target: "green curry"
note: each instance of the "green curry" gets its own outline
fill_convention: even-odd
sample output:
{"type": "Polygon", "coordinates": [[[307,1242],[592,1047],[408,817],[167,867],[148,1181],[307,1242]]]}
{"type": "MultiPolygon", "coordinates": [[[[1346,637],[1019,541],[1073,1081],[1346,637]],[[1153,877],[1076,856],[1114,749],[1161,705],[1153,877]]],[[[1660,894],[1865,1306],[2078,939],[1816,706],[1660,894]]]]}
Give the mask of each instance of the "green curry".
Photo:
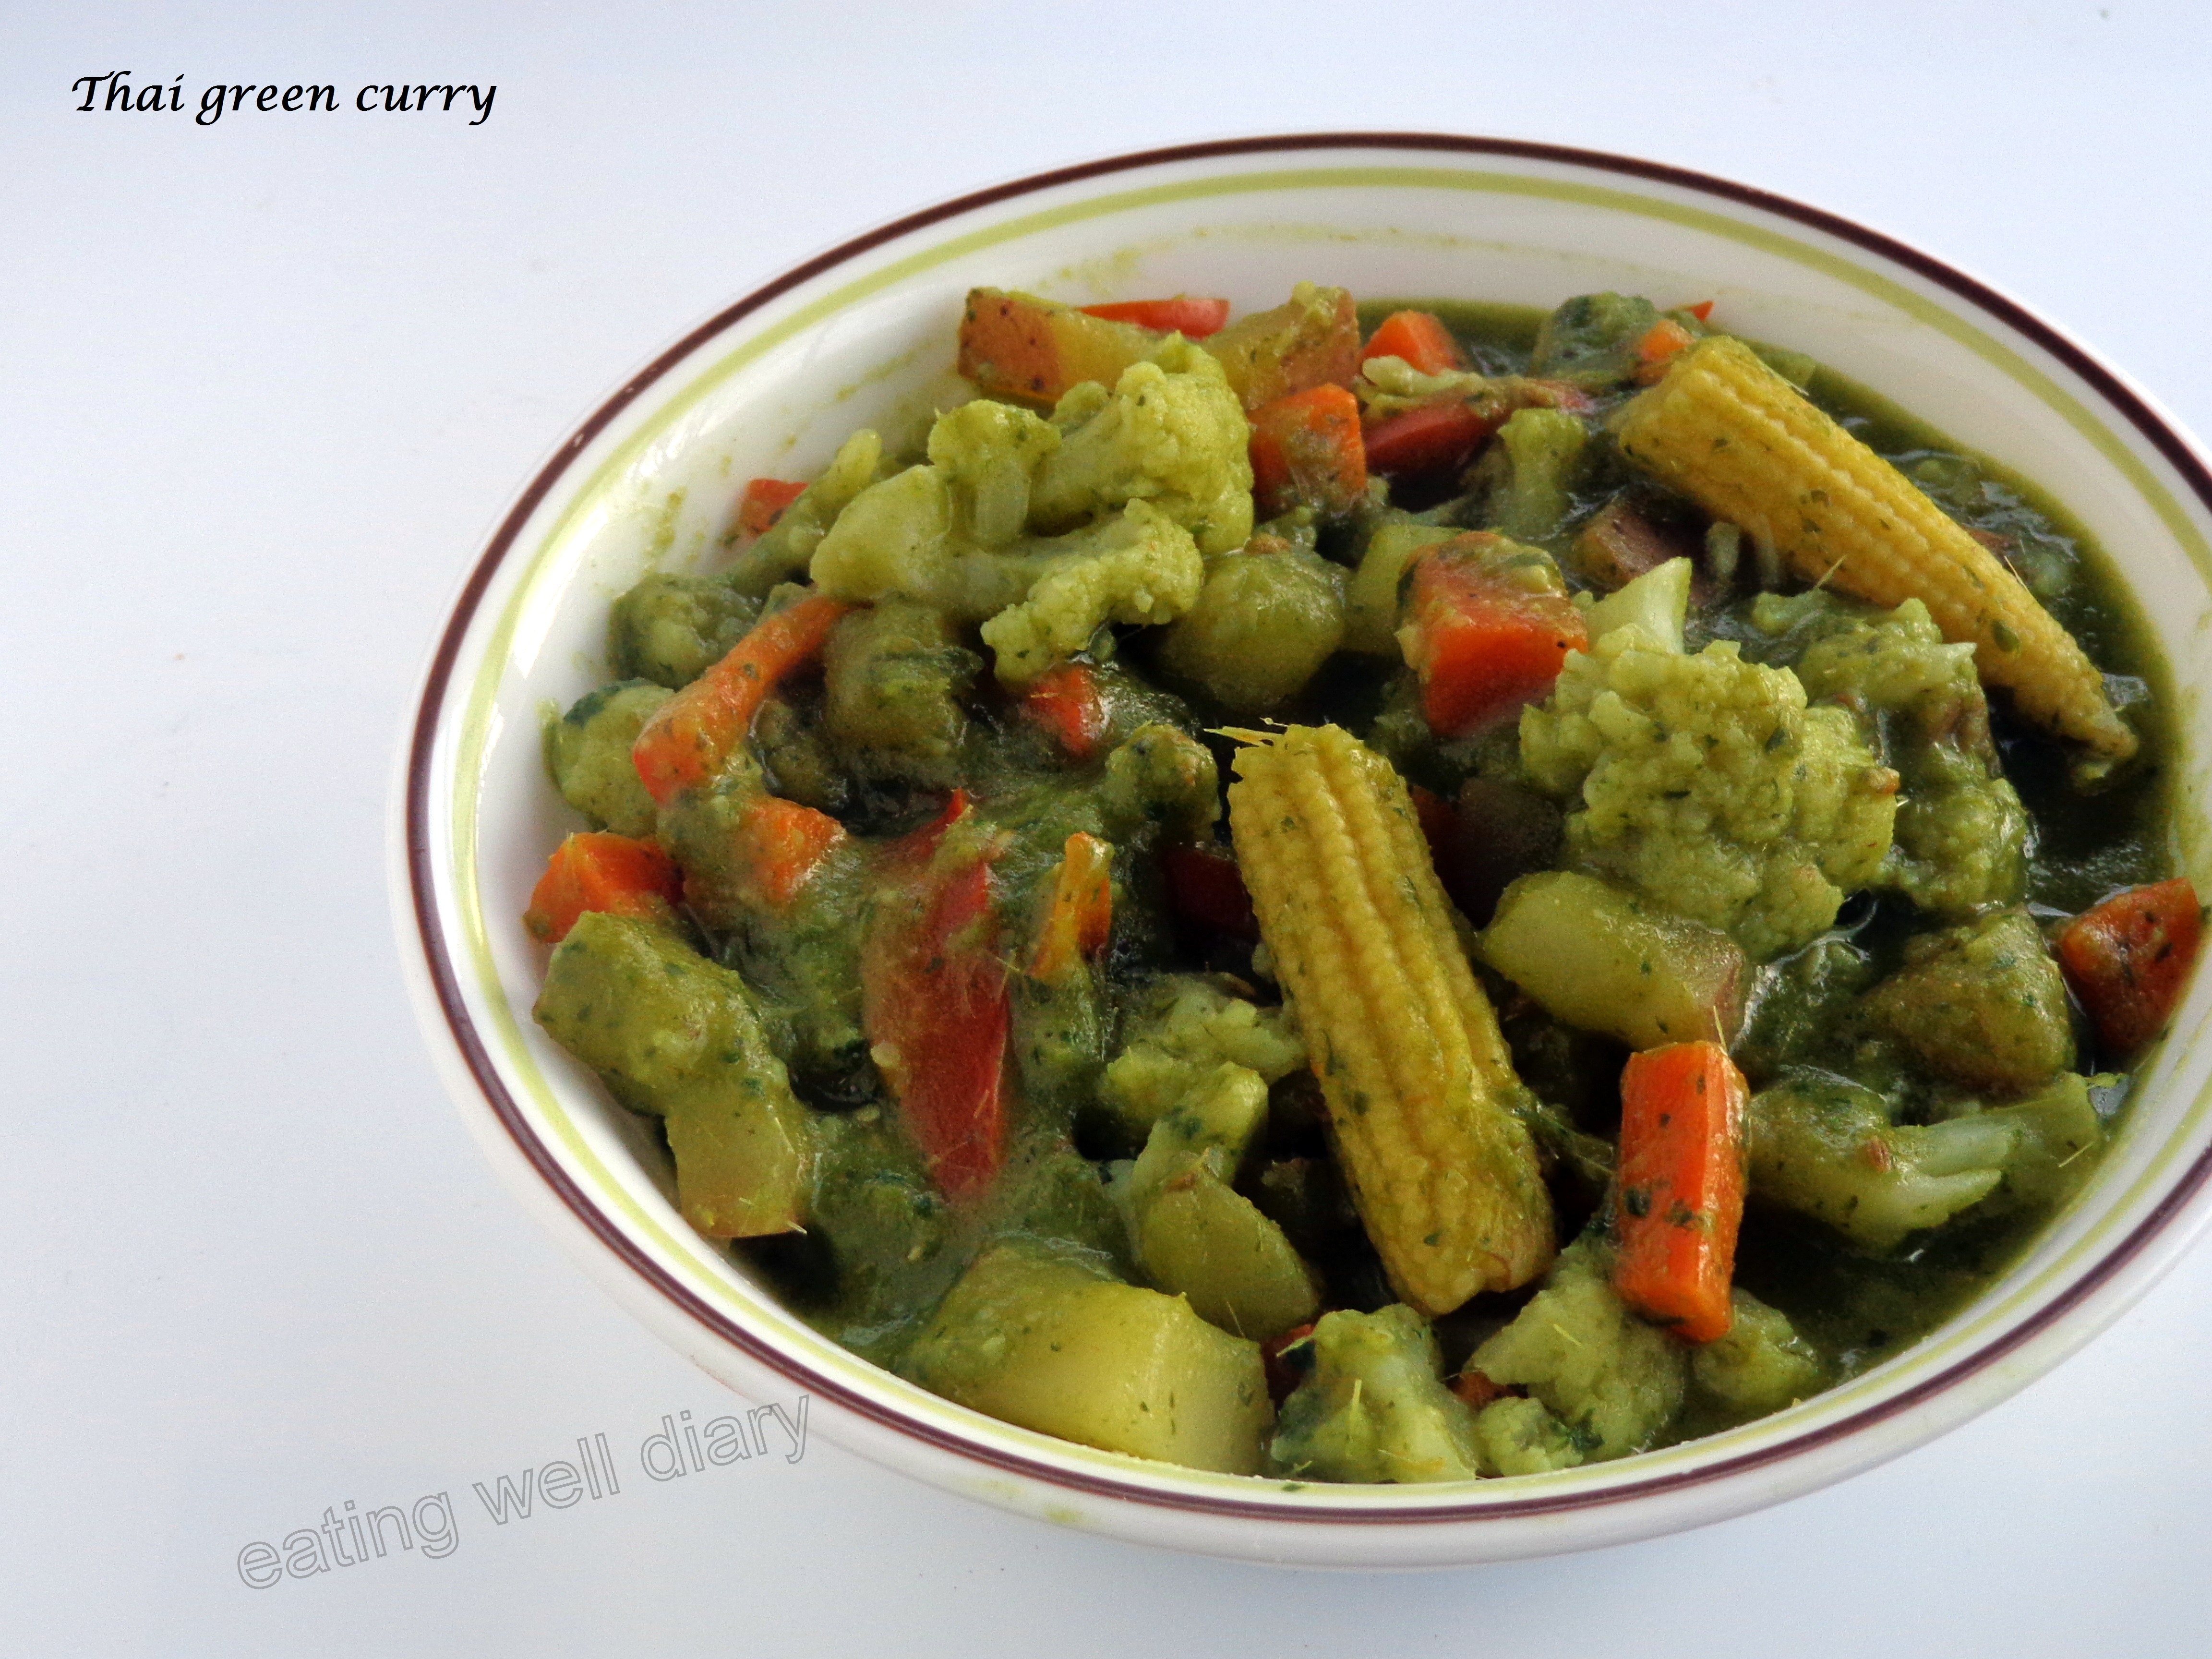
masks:
{"type": "Polygon", "coordinates": [[[976,392],[906,457],[859,433],[810,484],[754,482],[714,568],[646,579],[614,606],[608,684],[547,721],[553,781],[590,827],[556,853],[528,920],[552,948],[537,1018],[626,1106],[662,1127],[684,1218],[738,1253],[826,1335],[931,1390],[1019,1425],[1130,1455],[1284,1480],[1437,1481],[1537,1474],[1663,1446],[1784,1408],[1898,1352],[1973,1297],[2088,1177],[2190,965],[2199,912],[2170,868],[2166,683],[2124,592],[2078,527],[2035,489],[1801,356],[1729,340],[1708,313],[1605,294],[1544,313],[1494,306],[1371,304],[1303,284],[1287,305],[1230,323],[1224,304],[1182,299],[1084,311],[989,289],[971,296],[958,350],[976,392]],[[1344,842],[1297,847],[1322,909],[1382,890],[1436,929],[1344,921],[1421,985],[1446,967],[1476,1060],[1443,1097],[1352,1079],[1357,1015],[1253,860],[1267,836],[1320,837],[1328,800],[1259,825],[1249,750],[1333,728],[1366,771],[1344,842]],[[1480,1112],[1541,1183],[1518,1199],[1529,1261],[1452,1279],[1453,1224],[1400,1237],[1424,1192],[1480,1208],[1490,1166],[1450,1167],[1437,1112],[1480,1112]],[[1418,866],[1389,876],[1372,805],[1419,821],[1418,866]],[[1948,602],[1964,569],[2004,592],[1981,635],[1948,602]],[[1759,508],[1767,472],[1799,466],[1787,522],[1759,508]],[[1699,374],[1751,410],[1711,428],[1699,374]]]}

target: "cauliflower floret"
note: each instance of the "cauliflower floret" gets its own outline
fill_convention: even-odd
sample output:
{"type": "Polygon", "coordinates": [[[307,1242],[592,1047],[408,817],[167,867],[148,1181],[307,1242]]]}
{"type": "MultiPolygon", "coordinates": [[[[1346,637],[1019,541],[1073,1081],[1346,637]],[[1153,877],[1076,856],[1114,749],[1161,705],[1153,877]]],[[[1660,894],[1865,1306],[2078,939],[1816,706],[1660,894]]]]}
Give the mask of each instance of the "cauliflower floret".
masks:
{"type": "Polygon", "coordinates": [[[1035,413],[1006,404],[979,398],[945,412],[934,422],[927,442],[928,460],[949,488],[952,534],[975,546],[995,549],[1012,541],[1024,532],[1030,515],[1034,475],[1040,464],[1060,447],[1060,430],[1035,413]]]}
{"type": "Polygon", "coordinates": [[[1270,1084],[1305,1064],[1307,1051],[1283,1008],[1263,1009],[1228,994],[1209,981],[1194,975],[1170,975],[1157,983],[1131,1023],[1125,1048],[1107,1068],[1101,1088],[1102,1103],[1139,1138],[1162,1116],[1176,1107],[1225,1062],[1245,1067],[1270,1084]]]}
{"type": "Polygon", "coordinates": [[[724,579],[738,594],[758,597],[803,571],[830,527],[849,504],[876,479],[884,458],[878,434],[865,428],[848,438],[825,469],[786,510],[768,532],[738,553],[724,579]]]}
{"type": "Polygon", "coordinates": [[[1683,1344],[1637,1316],[1612,1289],[1608,1256],[1585,1237],[1561,1252],[1540,1291],[1510,1323],[1476,1349],[1468,1364],[1497,1383],[1527,1385],[1529,1394],[1572,1432],[1589,1462],[1604,1461],[1648,1447],[1674,1418],[1686,1394],[1687,1366],[1683,1344]]]}
{"type": "Polygon", "coordinates": [[[1049,423],[1057,441],[1037,463],[1029,510],[1040,529],[1064,529],[1097,512],[1142,499],[1192,533],[1201,554],[1219,554],[1243,545],[1254,527],[1249,424],[1218,362],[1200,347],[1176,337],[1146,361],[1125,369],[1110,394],[1095,383],[1080,383],[1061,398],[1049,423]]]}
{"type": "Polygon", "coordinates": [[[1285,1401],[1268,1453],[1272,1470],[1281,1476],[1361,1483],[1413,1483],[1472,1480],[1481,1472],[1473,1413],[1440,1380],[1438,1344],[1428,1323],[1411,1307],[1395,1304],[1370,1315],[1347,1310],[1326,1314],[1313,1329],[1314,1370],[1285,1401]]]}
{"type": "Polygon", "coordinates": [[[1170,623],[1192,607],[1204,586],[1205,566],[1190,534],[1151,502],[1131,499],[1117,517],[1069,536],[1032,544],[1053,550],[1030,555],[1039,562],[1024,602],[1003,610],[982,624],[981,637],[994,653],[997,678],[1006,685],[1024,685],[1084,647],[1099,627],[1109,622],[1132,624],[1170,623]]]}
{"type": "Polygon", "coordinates": [[[824,592],[848,599],[902,599],[936,606],[963,623],[981,623],[1001,682],[1022,686],[1085,647],[1101,625],[1170,623],[1194,605],[1205,582],[1202,553],[1240,547],[1252,531],[1248,425],[1218,362],[1177,337],[1124,373],[1113,392],[1088,381],[1069,391],[1051,422],[1006,404],[978,399],[949,410],[932,426],[927,465],[909,468],[856,493],[811,549],[811,575],[824,592]]]}
{"type": "MultiPolygon", "coordinates": [[[[1902,776],[1903,793],[1895,825],[1896,848],[1886,880],[1926,908],[1953,920],[2018,899],[2025,886],[2027,817],[2016,793],[2002,774],[1971,644],[1947,644],[1922,601],[1911,599],[1886,615],[1864,607],[1839,607],[1804,653],[1796,671],[1810,697],[1837,699],[1876,716],[1887,738],[1888,759],[1902,776]]],[[[1762,627],[1784,619],[1794,601],[1762,602],[1755,618],[1762,627]]]]}
{"type": "Polygon", "coordinates": [[[1194,604],[1204,583],[1204,564],[1189,534],[1148,503],[1133,500],[1117,516],[1060,538],[1023,538],[996,550],[975,545],[957,534],[958,488],[939,466],[911,467],[865,491],[846,509],[813,556],[811,577],[824,593],[856,601],[895,598],[934,605],[963,622],[983,622],[983,638],[996,653],[999,678],[1011,684],[1025,684],[1086,645],[1100,624],[1170,622],[1194,604]]]}
{"type": "Polygon", "coordinates": [[[1551,700],[1522,714],[1522,763],[1540,788],[1583,803],[1566,821],[1567,851],[1576,863],[1626,881],[1659,904],[1727,932],[1759,960],[1808,942],[1832,924],[1846,892],[1875,880],[1892,842],[1898,775],[1876,763],[1846,710],[1832,706],[1808,708],[1803,688],[1792,673],[1741,660],[1736,643],[1719,641],[1693,656],[1656,649],[1640,629],[1620,629],[1567,659],[1551,700]]]}
{"type": "Polygon", "coordinates": [[[1825,1073],[1805,1073],[1753,1097],[1747,1112],[1747,1149],[1751,1191],[1758,1197],[1825,1222],[1864,1249],[1887,1252],[1915,1231],[1941,1224],[1987,1197],[1997,1188],[2020,1139],[2020,1127],[1990,1112],[1923,1127],[1892,1125],[1887,1103],[1872,1091],[1825,1073]]]}
{"type": "Polygon", "coordinates": [[[1817,1350],[1796,1332],[1787,1316],[1738,1286],[1732,1291],[1732,1318],[1729,1329],[1721,1338],[1694,1349],[1691,1361],[1692,1379],[1698,1388],[1731,1413],[1747,1418],[1771,1413],[1826,1387],[1825,1370],[1817,1350]]]}

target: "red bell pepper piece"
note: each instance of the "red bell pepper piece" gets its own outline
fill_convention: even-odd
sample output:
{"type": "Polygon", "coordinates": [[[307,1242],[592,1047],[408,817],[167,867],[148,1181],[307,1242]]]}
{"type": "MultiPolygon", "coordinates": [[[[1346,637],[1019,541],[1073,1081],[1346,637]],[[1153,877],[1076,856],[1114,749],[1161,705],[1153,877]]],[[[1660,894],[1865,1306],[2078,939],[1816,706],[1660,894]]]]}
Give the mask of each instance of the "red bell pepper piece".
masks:
{"type": "Polygon", "coordinates": [[[793,502],[809,487],[805,483],[761,477],[750,480],[741,495],[738,511],[738,528],[741,537],[749,541],[767,532],[793,502]]]}
{"type": "Polygon", "coordinates": [[[1095,670],[1088,665],[1071,662],[1050,670],[1032,683],[1023,697],[1022,712],[1048,732],[1064,751],[1077,760],[1088,760],[1094,755],[1108,728],[1109,716],[1095,670]]]}
{"type": "Polygon", "coordinates": [[[1260,935],[1251,898],[1235,859],[1221,848],[1185,843],[1168,846],[1160,855],[1172,907],[1179,917],[1209,930],[1243,940],[1256,941],[1260,935]]]}
{"type": "Polygon", "coordinates": [[[896,1101],[903,1121],[938,1185],[957,1203],[973,1201],[987,1191],[1005,1160],[1009,1115],[1007,1054],[1011,1016],[1007,972],[1001,957],[991,870],[998,848],[988,843],[963,854],[944,847],[946,832],[967,817],[970,802],[961,792],[943,817],[890,849],[886,884],[872,914],[860,960],[864,1021],[875,1058],[896,1101]]]}
{"type": "Polygon", "coordinates": [[[1179,295],[1170,298],[1113,302],[1081,307],[1086,314],[1165,332],[1180,332],[1192,340],[1206,338],[1224,327],[1231,312],[1231,302],[1225,299],[1179,295]]]}
{"type": "Polygon", "coordinates": [[[1365,461],[1370,471],[1390,477],[1414,477],[1459,469],[1496,430],[1503,417],[1480,410],[1462,401],[1419,406],[1382,419],[1364,430],[1365,461]]]}

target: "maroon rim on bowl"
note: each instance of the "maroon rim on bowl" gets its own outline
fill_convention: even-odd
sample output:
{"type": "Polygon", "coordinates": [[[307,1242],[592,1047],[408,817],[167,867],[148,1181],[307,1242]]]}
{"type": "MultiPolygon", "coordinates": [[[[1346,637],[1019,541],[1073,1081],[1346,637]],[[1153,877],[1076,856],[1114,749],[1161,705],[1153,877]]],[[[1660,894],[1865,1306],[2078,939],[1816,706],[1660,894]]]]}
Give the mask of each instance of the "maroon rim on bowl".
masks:
{"type": "Polygon", "coordinates": [[[1858,246],[1959,295],[2063,362],[2156,449],[2207,510],[2212,510],[2212,475],[2189,445],[2123,380],[2034,315],[1962,272],[1880,233],[1785,198],[1697,172],[1608,153],[1507,139],[1405,132],[1327,132],[1214,141],[1138,152],[1048,171],[960,197],[880,226],[800,264],[702,323],[632,378],[580,425],[522,491],[469,576],[433,656],[412,728],[406,766],[405,854],[414,922],[442,1018],[477,1085],[528,1164],[594,1237],[667,1301],[758,1364],[878,1425],[996,1468],[1086,1493],[1200,1513],[1290,1522],[1390,1525],[1502,1520],[1595,1508],[1683,1490],[1764,1467],[1864,1431],[1980,1372],[2044,1333],[2129,1266],[2212,1177],[2212,1149],[2200,1155],[2142,1222],[2054,1298],[1985,1346],[1927,1379],[1835,1421],[1716,1462],[1590,1492],[1385,1512],[1310,1501],[1295,1504],[1157,1489],[1061,1468],[921,1423],[781,1353],[694,1293],[633,1243],[572,1180],[520,1110],[471,1018],[436,917],[429,830],[435,732],[461,646],[489,586],[525,525],[580,453],[625,409],[706,342],[791,289],[884,244],[978,209],[1038,191],[1162,164],[1267,154],[1355,149],[1509,157],[1572,166],[1674,186],[1757,209],[1858,246]]]}

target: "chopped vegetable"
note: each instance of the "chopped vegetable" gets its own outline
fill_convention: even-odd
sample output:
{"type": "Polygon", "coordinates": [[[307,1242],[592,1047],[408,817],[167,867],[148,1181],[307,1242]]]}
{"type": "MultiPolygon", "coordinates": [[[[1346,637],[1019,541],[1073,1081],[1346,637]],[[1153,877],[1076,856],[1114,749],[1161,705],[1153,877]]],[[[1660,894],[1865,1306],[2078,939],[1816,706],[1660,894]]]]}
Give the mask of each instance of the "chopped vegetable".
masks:
{"type": "Polygon", "coordinates": [[[1695,343],[1696,337],[1679,321],[1663,316],[1638,341],[1637,349],[1638,364],[1634,377],[1639,385],[1655,384],[1663,374],[1674,359],[1695,343]]]}
{"type": "Polygon", "coordinates": [[[995,841],[973,834],[970,804],[963,793],[939,820],[908,838],[890,854],[901,873],[877,898],[860,962],[866,1028],[873,1053],[934,1180],[957,1203],[981,1197],[1006,1159],[1008,1114],[1005,1073],[1010,1018],[1006,970],[1000,957],[991,866],[1000,848],[995,841]]]}
{"type": "Polygon", "coordinates": [[[1210,338],[1206,348],[1221,362],[1231,384],[1248,411],[1321,384],[1350,386],[1359,368],[1360,338],[1356,311],[1351,294],[1342,289],[1299,283],[1285,306],[1244,317],[1210,338]]]}
{"type": "Polygon", "coordinates": [[[1875,1018],[1909,1045],[1926,1063],[1969,1087],[2018,1094],[2036,1087],[2073,1064],[2074,1043],[2063,980],[2032,919],[2017,910],[1999,912],[1962,926],[1916,937],[1907,943],[1905,964],[1868,994],[1868,1006],[1875,1018]]]}
{"type": "Polygon", "coordinates": [[[1472,1480],[1480,1473],[1473,1413],[1442,1383],[1436,1338],[1415,1310],[1400,1304],[1368,1314],[1343,1310],[1326,1315],[1314,1326],[1314,1369],[1285,1401],[1269,1450],[1270,1469],[1281,1477],[1367,1483],[1415,1483],[1472,1480]]]}
{"type": "Polygon", "coordinates": [[[1465,358],[1449,329],[1432,313],[1403,309],[1392,313],[1373,331],[1361,354],[1362,366],[1371,358],[1395,356],[1421,374],[1437,374],[1465,368],[1465,358]]]}
{"type": "Polygon", "coordinates": [[[758,477],[749,482],[740,497],[737,515],[738,533],[747,538],[757,538],[770,530],[786,510],[805,493],[808,486],[805,482],[793,482],[758,477]]]}
{"type": "Polygon", "coordinates": [[[651,837],[657,823],[657,806],[642,785],[632,759],[632,750],[645,723],[669,697],[665,689],[647,680],[626,680],[588,693],[547,729],[546,756],[556,784],[565,800],[599,827],[632,837],[651,837]]]}
{"type": "Polygon", "coordinates": [[[1094,757],[1108,728],[1107,712],[1095,670],[1087,664],[1070,662],[1049,671],[1030,684],[1023,694],[1022,712],[1052,736],[1059,748],[1079,762],[1094,757]]]}
{"type": "Polygon", "coordinates": [[[2202,942],[2203,912],[2192,882],[2179,878],[2117,893],[2075,919],[2060,937],[2057,951],[2068,980],[2088,1012],[2103,1046],[2116,1056],[2129,1057],[2163,1032],[2187,987],[2202,942]]]}
{"type": "Polygon", "coordinates": [[[604,912],[673,927],[677,923],[676,905],[681,896],[681,872],[655,843],[608,832],[587,832],[568,836],[556,850],[532,894],[524,921],[533,936],[550,945],[561,942],[585,913],[604,912]]]}
{"type": "Polygon", "coordinates": [[[687,1222],[710,1238],[756,1237],[803,1227],[814,1165],[808,1112],[792,1094],[785,1069],[772,1054],[741,978],[696,955],[668,928],[635,918],[594,911],[580,917],[552,956],[533,1015],[562,1047],[601,1073],[624,1103],[663,1117],[676,1168],[678,1203],[687,1222]]]}
{"type": "Polygon", "coordinates": [[[837,819],[793,801],[763,793],[749,804],[737,821],[732,850],[738,869],[742,901],[761,909],[787,908],[847,836],[837,819]]]}
{"type": "Polygon", "coordinates": [[[1586,1237],[1562,1251],[1543,1286],[1510,1324],[1476,1348],[1468,1364],[1498,1383],[1520,1386],[1573,1432],[1588,1461],[1603,1461],[1641,1450],[1656,1437],[1680,1407],[1686,1389],[1686,1348],[1636,1315],[1613,1290],[1605,1252],[1586,1237]]]}
{"type": "Polygon", "coordinates": [[[1113,910],[1112,877],[1113,848],[1100,838],[1080,831],[1069,836],[1050,890],[1048,907],[1026,969],[1030,977],[1049,982],[1060,981],[1104,948],[1111,931],[1113,910]]]}
{"type": "Polygon", "coordinates": [[[655,802],[665,805],[676,793],[710,781],[741,744],[761,704],[779,682],[820,650],[831,629],[849,607],[833,599],[814,594],[762,619],[719,663],[659,707],[641,732],[632,752],[638,775],[655,802]]]}
{"type": "Polygon", "coordinates": [[[900,1369],[916,1382],[960,1404],[1024,1427],[1109,1450],[1226,1474],[1257,1474],[1273,1415],[1257,1343],[1231,1335],[1202,1321],[1182,1298],[1115,1282],[1093,1257],[1018,1240],[995,1244],[977,1258],[908,1350],[900,1369]]]}
{"type": "Polygon", "coordinates": [[[1522,877],[1506,890],[1481,940],[1482,958],[1567,1024],[1607,1033],[1640,1050],[1698,1042],[1731,1042],[1743,1017],[1751,976],[1742,952],[1725,934],[1637,898],[1592,877],[1571,871],[1547,871],[1522,877]]]}
{"type": "Polygon", "coordinates": [[[1474,532],[1424,553],[1414,566],[1399,638],[1407,661],[1420,678],[1424,714],[1432,732],[1454,737],[1494,722],[1549,692],[1567,656],[1586,644],[1584,623],[1547,556],[1494,534],[1474,532]]]}
{"type": "Polygon", "coordinates": [[[1391,478],[1415,478],[1458,470],[1498,428],[1501,418],[1466,403],[1445,403],[1414,408],[1376,420],[1364,429],[1364,459],[1366,470],[1391,478]]]}
{"type": "Polygon", "coordinates": [[[1226,324],[1231,307],[1229,300],[1179,295],[1170,299],[1111,302],[1081,307],[1086,314],[1162,332],[1178,332],[1194,341],[1216,334],[1226,324]]]}
{"type": "Polygon", "coordinates": [[[1748,1419],[1779,1410],[1819,1392],[1827,1382],[1826,1370],[1815,1347],[1798,1334],[1786,1316],[1739,1287],[1732,1292],[1732,1311],[1727,1333],[1698,1347],[1691,1358],[1691,1378],[1695,1388],[1735,1415],[1748,1419]]]}
{"type": "Polygon", "coordinates": [[[2112,763],[2134,754],[2139,739],[2112,709],[2098,670],[2013,573],[1896,470],[1819,410],[1739,340],[1713,336],[1681,356],[1658,385],[1632,404],[1617,433],[1623,452],[1720,516],[1784,550],[1803,576],[1889,606],[1921,599],[1948,641],[1972,642],[1984,679],[2010,689],[2023,712],[2112,763]]]}
{"type": "Polygon", "coordinates": [[[1357,400],[1346,387],[1332,384],[1309,388],[1263,405],[1251,412],[1250,453],[1255,512],[1269,519],[1303,503],[1330,514],[1347,514],[1364,501],[1368,474],[1357,400]]]}
{"type": "Polygon", "coordinates": [[[1264,938],[1310,1043],[1344,1165],[1368,1231],[1401,1297],[1426,1313],[1449,1312],[1480,1289],[1511,1289],[1540,1273],[1555,1249],[1551,1207],[1528,1134],[1514,1109],[1522,1092],[1489,1005],[1469,969],[1402,781],[1382,760],[1339,727],[1289,727],[1279,735],[1245,734],[1230,794],[1231,825],[1264,938]]]}
{"type": "Polygon", "coordinates": [[[1667,651],[1637,628],[1620,628],[1569,659],[1550,701],[1522,714],[1522,763],[1538,787],[1577,804],[1566,819],[1569,862],[1625,882],[1651,902],[1727,932],[1757,961],[1808,943],[1832,923],[1846,893],[1875,880],[1890,846],[1898,781],[1867,748],[1850,714],[1838,706],[1806,707],[1805,691],[1792,674],[1742,660],[1736,642],[1722,640],[1693,654],[1667,651]]]}
{"type": "Polygon", "coordinates": [[[1750,1187],[1753,1197],[1813,1216],[1870,1251],[1890,1251],[1914,1231],[1940,1224],[1988,1197],[1998,1186],[2018,1141],[2018,1129],[1984,1113],[1923,1127],[1893,1125],[1882,1097],[1861,1086],[1819,1073],[1806,1073],[1753,1097],[1746,1113],[1750,1187]]]}
{"type": "Polygon", "coordinates": [[[1197,686],[1232,714],[1250,715],[1271,713],[1300,692],[1342,642],[1346,626],[1343,568],[1300,548],[1284,546],[1280,551],[1235,554],[1212,561],[1196,603],[1162,635],[1158,660],[1168,673],[1197,686]]]}
{"type": "Polygon", "coordinates": [[[959,331],[957,369],[984,393],[1051,406],[1076,386],[1087,380],[1111,386],[1129,366],[1146,359],[1164,337],[1161,332],[1125,319],[1115,319],[1027,295],[979,287],[969,295],[959,331]]]}
{"type": "Polygon", "coordinates": [[[1632,1054],[1623,1076],[1614,1285],[1625,1303],[1689,1342],[1708,1343],[1727,1334],[1732,1320],[1730,1291],[1737,1234],[1744,1201],[1743,1120],[1747,1092],[1743,1079],[1720,1043],[1699,1040],[1632,1054]]]}

